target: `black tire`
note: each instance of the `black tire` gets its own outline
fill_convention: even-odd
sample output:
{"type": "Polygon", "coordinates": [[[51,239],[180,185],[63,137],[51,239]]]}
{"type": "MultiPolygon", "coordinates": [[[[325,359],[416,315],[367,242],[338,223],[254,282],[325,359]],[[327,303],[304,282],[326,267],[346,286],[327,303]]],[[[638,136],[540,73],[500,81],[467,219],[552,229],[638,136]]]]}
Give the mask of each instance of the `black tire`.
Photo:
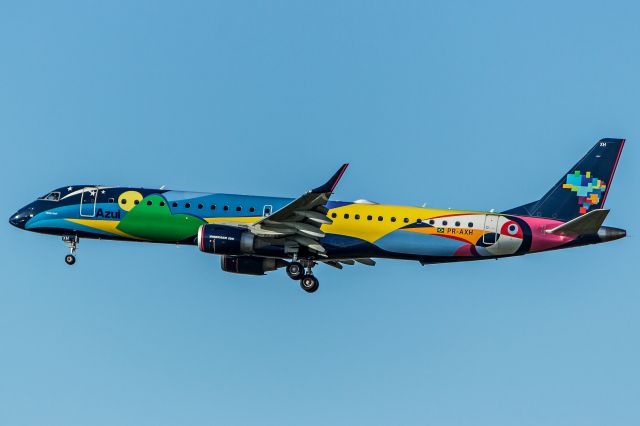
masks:
{"type": "Polygon", "coordinates": [[[73,265],[76,261],[76,259],[74,255],[73,255],[70,254],[65,256],[65,262],[69,265],[73,265]]]}
{"type": "Polygon", "coordinates": [[[286,270],[287,274],[291,279],[296,280],[300,280],[304,274],[304,269],[303,265],[299,262],[292,262],[287,265],[286,270]]]}
{"type": "Polygon", "coordinates": [[[317,278],[316,278],[312,275],[305,275],[301,278],[300,283],[300,285],[303,290],[309,293],[313,293],[318,290],[319,286],[319,282],[317,278]]]}

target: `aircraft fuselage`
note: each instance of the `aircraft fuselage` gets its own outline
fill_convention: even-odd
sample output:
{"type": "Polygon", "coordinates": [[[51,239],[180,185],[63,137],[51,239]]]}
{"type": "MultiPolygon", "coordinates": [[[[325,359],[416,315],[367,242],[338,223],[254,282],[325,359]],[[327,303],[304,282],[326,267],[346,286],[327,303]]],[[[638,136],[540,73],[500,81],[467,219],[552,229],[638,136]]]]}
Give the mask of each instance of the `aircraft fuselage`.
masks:
{"type": "Polygon", "coordinates": [[[18,228],[46,234],[61,235],[72,251],[64,260],[70,265],[75,263],[75,252],[79,238],[85,238],[196,245],[203,252],[221,255],[221,268],[228,272],[258,275],[283,267],[291,279],[298,280],[305,291],[314,293],[320,283],[313,273],[313,266],[322,263],[338,268],[357,262],[372,266],[375,258],[416,260],[423,264],[490,259],[605,242],[625,237],[625,230],[602,226],[608,212],[604,206],[625,141],[621,139],[601,139],[540,199],[500,213],[412,207],[364,202],[345,202],[329,200],[349,164],[344,164],[326,183],[296,198],[273,197],[90,185],[74,185],[57,189],[22,208],[10,218],[10,223],[18,228]]]}
{"type": "MultiPolygon", "coordinates": [[[[598,243],[624,237],[625,231],[603,226],[597,234],[576,236],[552,234],[545,232],[562,224],[560,220],[497,213],[414,207],[361,202],[329,201],[326,206],[328,216],[334,223],[321,225],[324,235],[319,241],[326,249],[326,259],[353,259],[375,257],[414,260],[430,263],[476,260],[516,255],[574,246],[598,243]]],[[[195,245],[199,227],[204,224],[252,224],[291,203],[292,198],[257,196],[88,185],[73,185],[57,189],[21,209],[9,219],[13,225],[26,230],[47,234],[88,238],[195,245]]],[[[278,258],[287,257],[281,246],[265,246],[246,254],[278,258]]]]}

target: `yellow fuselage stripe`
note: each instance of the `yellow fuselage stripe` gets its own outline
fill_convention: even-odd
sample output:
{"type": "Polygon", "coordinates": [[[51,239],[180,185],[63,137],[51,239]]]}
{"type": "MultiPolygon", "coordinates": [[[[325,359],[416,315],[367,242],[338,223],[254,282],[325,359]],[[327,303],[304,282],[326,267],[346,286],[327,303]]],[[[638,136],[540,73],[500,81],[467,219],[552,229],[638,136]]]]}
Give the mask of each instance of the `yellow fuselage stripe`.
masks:
{"type": "Polygon", "coordinates": [[[68,221],[92,228],[107,232],[123,237],[138,240],[144,240],[142,239],[120,231],[117,227],[121,221],[111,220],[87,219],[65,219],[68,221]]]}
{"type": "MultiPolygon", "coordinates": [[[[348,236],[364,240],[372,243],[384,236],[409,224],[414,223],[419,219],[425,221],[431,218],[454,215],[477,214],[483,215],[488,213],[470,211],[435,209],[417,207],[376,204],[351,204],[331,209],[328,213],[328,217],[334,221],[331,225],[322,225],[321,230],[326,233],[348,236]],[[357,214],[360,219],[355,219],[357,214]],[[335,212],[336,218],[332,217],[335,212]],[[367,219],[371,215],[371,220],[367,219]],[[395,217],[395,221],[390,220],[395,217]]],[[[117,227],[121,221],[92,219],[65,219],[71,222],[114,234],[123,237],[138,240],[142,239],[120,231],[117,227]]],[[[208,223],[232,222],[237,223],[253,223],[263,218],[262,216],[247,216],[245,217],[221,217],[203,218],[208,223]]],[[[413,232],[436,234],[436,229],[425,228],[423,229],[412,229],[413,232]]],[[[463,239],[473,239],[475,236],[459,236],[463,239]]],[[[445,233],[449,233],[447,227],[445,233]]]]}

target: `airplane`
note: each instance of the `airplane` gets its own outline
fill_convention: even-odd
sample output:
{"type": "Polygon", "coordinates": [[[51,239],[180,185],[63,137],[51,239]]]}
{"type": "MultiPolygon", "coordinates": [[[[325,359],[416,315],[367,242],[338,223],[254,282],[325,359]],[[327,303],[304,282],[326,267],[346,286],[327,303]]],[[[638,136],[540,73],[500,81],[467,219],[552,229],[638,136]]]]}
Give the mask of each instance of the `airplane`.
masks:
{"type": "Polygon", "coordinates": [[[373,266],[376,258],[412,260],[424,264],[494,259],[613,241],[626,236],[626,230],[602,225],[609,212],[604,206],[625,140],[608,138],[601,140],[540,199],[502,212],[483,212],[381,204],[363,200],[348,202],[329,200],[349,164],[344,164],[326,183],[295,198],[274,197],[93,185],[73,185],[57,188],[23,207],[10,217],[9,223],[18,228],[39,233],[61,236],[70,250],[64,261],[73,266],[80,238],[196,245],[201,252],[220,255],[222,271],[241,274],[260,275],[281,268],[308,293],[314,293],[320,285],[312,269],[320,263],[340,269],[356,263],[373,266]]]}

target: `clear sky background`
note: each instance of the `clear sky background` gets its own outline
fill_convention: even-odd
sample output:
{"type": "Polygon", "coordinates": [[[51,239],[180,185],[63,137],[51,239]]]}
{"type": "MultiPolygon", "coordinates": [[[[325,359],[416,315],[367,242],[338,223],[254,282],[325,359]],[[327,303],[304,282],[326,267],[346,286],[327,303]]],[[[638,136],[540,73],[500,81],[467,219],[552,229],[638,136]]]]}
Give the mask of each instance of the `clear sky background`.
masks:
{"type": "Polygon", "coordinates": [[[59,238],[18,231],[6,222],[0,229],[0,425],[387,425],[640,425],[640,324],[638,264],[640,44],[640,10],[635,2],[595,1],[557,2],[258,2],[65,2],[0,1],[0,177],[3,183],[2,212],[6,221],[15,210],[55,187],[84,183],[294,196],[324,182],[344,161],[352,162],[334,197],[339,200],[369,199],[380,202],[441,207],[502,210],[537,199],[601,137],[623,137],[628,139],[607,203],[612,210],[605,224],[628,229],[629,238],[607,244],[496,261],[422,267],[416,262],[380,261],[376,267],[356,266],[340,271],[319,265],[320,291],[307,295],[281,270],[259,278],[222,273],[218,258],[187,247],[82,240],[76,266],[62,262],[67,250],[59,238]]]}

